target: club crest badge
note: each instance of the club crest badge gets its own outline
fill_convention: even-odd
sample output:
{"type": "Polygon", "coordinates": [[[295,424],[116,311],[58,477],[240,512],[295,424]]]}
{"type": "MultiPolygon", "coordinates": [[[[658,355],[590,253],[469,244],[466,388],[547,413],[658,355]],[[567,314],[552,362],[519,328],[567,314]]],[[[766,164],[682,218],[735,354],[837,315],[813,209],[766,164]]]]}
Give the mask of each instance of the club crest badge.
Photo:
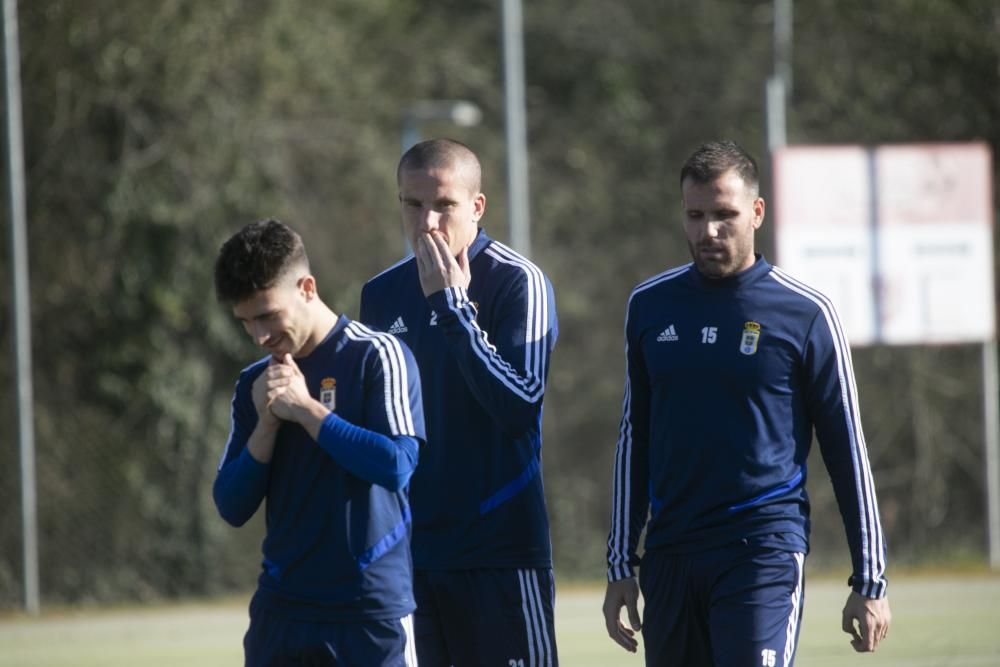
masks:
{"type": "Polygon", "coordinates": [[[761,326],[758,322],[749,321],[744,324],[744,327],[740,341],[740,352],[745,355],[752,355],[756,353],[760,336],[761,326]]]}
{"type": "Polygon", "coordinates": [[[336,401],[336,382],[335,378],[328,377],[322,379],[320,385],[320,400],[321,404],[331,411],[335,411],[336,401]]]}

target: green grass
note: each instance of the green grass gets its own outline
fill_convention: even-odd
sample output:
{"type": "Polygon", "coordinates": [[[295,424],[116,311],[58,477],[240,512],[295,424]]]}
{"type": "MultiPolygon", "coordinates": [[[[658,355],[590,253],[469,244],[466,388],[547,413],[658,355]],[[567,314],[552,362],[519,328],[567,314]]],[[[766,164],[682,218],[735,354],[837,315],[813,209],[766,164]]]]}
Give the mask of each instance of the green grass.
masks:
{"type": "MultiPolygon", "coordinates": [[[[10,613],[0,617],[0,667],[169,667],[213,667],[242,664],[241,640],[247,624],[246,606],[249,597],[208,602],[111,609],[48,610],[38,619],[10,613]]],[[[982,667],[1000,665],[1000,576],[974,575],[897,576],[891,579],[890,597],[894,625],[883,647],[875,655],[855,655],[840,628],[840,611],[848,591],[840,581],[814,578],[807,582],[805,612],[797,661],[799,667],[849,667],[854,664],[869,667],[982,667]]],[[[642,666],[641,657],[625,653],[607,638],[600,610],[604,590],[601,585],[562,584],[558,589],[556,619],[561,664],[566,667],[642,666]]]]}

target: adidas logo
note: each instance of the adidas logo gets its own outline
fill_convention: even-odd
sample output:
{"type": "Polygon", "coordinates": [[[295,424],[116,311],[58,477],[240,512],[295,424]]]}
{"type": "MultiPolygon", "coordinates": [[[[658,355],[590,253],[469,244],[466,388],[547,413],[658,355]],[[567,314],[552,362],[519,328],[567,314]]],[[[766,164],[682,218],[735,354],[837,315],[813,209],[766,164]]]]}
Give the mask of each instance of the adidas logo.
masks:
{"type": "Polygon", "coordinates": [[[405,324],[401,316],[396,318],[396,319],[388,329],[388,333],[393,334],[399,334],[407,332],[408,328],[405,324]]]}
{"type": "Polygon", "coordinates": [[[671,324],[658,335],[656,339],[658,342],[677,341],[679,338],[676,332],[673,324],[671,324]]]}

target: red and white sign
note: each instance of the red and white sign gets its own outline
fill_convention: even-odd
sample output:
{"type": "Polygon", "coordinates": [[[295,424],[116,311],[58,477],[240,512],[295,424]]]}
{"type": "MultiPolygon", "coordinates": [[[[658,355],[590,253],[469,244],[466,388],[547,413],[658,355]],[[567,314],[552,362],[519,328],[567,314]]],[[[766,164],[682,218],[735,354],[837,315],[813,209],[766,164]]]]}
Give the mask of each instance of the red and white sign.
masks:
{"type": "Polygon", "coordinates": [[[858,146],[789,146],[774,154],[777,264],[794,276],[822,291],[835,303],[851,344],[905,344],[986,341],[995,338],[992,177],[991,154],[985,143],[892,145],[869,148],[858,146]]]}

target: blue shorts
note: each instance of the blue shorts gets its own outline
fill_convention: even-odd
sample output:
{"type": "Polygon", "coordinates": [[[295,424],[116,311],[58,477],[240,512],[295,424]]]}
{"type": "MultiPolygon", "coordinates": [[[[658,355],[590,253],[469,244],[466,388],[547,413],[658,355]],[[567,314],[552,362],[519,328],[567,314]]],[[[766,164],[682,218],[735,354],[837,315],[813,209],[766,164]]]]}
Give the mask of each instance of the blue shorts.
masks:
{"type": "Polygon", "coordinates": [[[554,625],[554,581],[551,569],[499,570],[489,569],[444,571],[418,570],[414,571],[414,594],[417,605],[414,621],[418,661],[421,667],[558,667],[554,625]]]}
{"type": "Polygon", "coordinates": [[[250,626],[244,638],[245,667],[352,667],[360,665],[376,667],[416,667],[412,616],[390,620],[376,620],[353,623],[337,623],[289,619],[276,613],[255,597],[250,604],[250,626]]]}
{"type": "Polygon", "coordinates": [[[710,666],[751,665],[763,667],[793,667],[803,601],[803,554],[754,545],[753,539],[718,549],[690,554],[645,553],[641,561],[639,581],[644,601],[642,632],[647,667],[664,667],[670,665],[710,666]]]}

